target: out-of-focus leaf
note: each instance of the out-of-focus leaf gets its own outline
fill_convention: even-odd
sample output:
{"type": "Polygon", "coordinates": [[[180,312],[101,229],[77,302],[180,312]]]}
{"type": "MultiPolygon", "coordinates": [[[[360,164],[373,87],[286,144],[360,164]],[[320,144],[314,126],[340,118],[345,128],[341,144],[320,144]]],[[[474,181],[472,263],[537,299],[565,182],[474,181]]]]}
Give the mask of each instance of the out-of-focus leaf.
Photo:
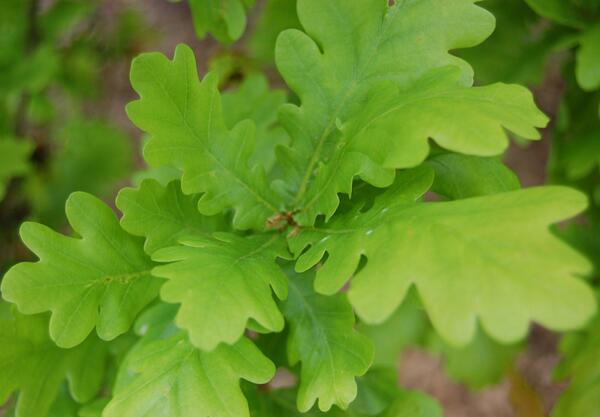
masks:
{"type": "Polygon", "coordinates": [[[255,23],[251,34],[248,41],[248,47],[252,57],[258,60],[265,65],[273,65],[275,46],[277,37],[283,30],[293,28],[300,28],[301,26],[297,16],[296,7],[297,0],[268,0],[264,2],[262,11],[255,23]]]}
{"type": "Polygon", "coordinates": [[[430,349],[441,354],[444,362],[444,367],[449,376],[456,381],[463,383],[474,389],[479,389],[497,383],[505,376],[521,346],[520,344],[503,344],[495,341],[485,334],[482,330],[478,329],[473,339],[470,343],[463,347],[458,348],[448,345],[432,332],[428,345],[430,349]]]}
{"type": "Polygon", "coordinates": [[[600,23],[586,30],[580,37],[580,46],[577,52],[576,59],[576,74],[579,85],[585,90],[592,90],[600,88],[600,23]]]}
{"type": "Polygon", "coordinates": [[[19,139],[12,137],[0,137],[0,200],[3,199],[8,182],[13,177],[25,174],[31,169],[28,161],[33,147],[29,141],[19,139]]]}
{"type": "Polygon", "coordinates": [[[240,38],[244,31],[246,26],[246,11],[254,4],[255,0],[188,0],[191,10],[197,37],[204,38],[208,32],[221,42],[227,43],[232,42],[240,38]]]}

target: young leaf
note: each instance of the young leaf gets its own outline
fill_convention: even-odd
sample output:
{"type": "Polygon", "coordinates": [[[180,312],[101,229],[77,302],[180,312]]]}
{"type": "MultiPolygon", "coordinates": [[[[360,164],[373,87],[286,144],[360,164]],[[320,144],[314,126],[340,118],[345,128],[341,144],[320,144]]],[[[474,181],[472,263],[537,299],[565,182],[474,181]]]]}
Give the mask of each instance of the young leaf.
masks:
{"type": "Polygon", "coordinates": [[[152,256],[155,261],[171,263],[154,268],[153,274],[170,280],[161,288],[161,298],[168,302],[181,304],[176,320],[178,326],[188,331],[191,342],[202,350],[211,351],[221,342],[233,345],[242,335],[250,318],[268,331],[281,331],[285,322],[271,294],[271,288],[279,299],[285,299],[287,295],[286,277],[274,260],[279,257],[288,257],[285,241],[281,235],[259,235],[244,237],[223,233],[215,233],[212,237],[196,236],[179,239],[182,245],[161,249],[152,256]]]}
{"type": "Polygon", "coordinates": [[[581,35],[580,42],[580,47],[577,52],[576,59],[576,74],[577,80],[582,89],[590,91],[600,87],[600,23],[588,29],[581,35]]]}
{"type": "Polygon", "coordinates": [[[413,202],[430,187],[432,174],[428,169],[421,168],[399,174],[397,182],[364,214],[359,207],[333,220],[323,227],[305,228],[291,244],[294,252],[299,253],[310,244],[311,248],[298,259],[296,269],[301,272],[318,263],[326,252],[329,256],[317,273],[315,289],[324,294],[336,293],[354,273],[348,296],[358,315],[371,324],[382,321],[398,307],[411,285],[415,285],[434,326],[444,339],[454,345],[464,345],[472,339],[477,318],[491,336],[506,343],[518,340],[525,335],[530,321],[534,320],[554,330],[564,330],[581,326],[595,311],[595,301],[590,289],[576,277],[587,274],[591,267],[588,261],[553,235],[549,229],[550,225],[579,213],[586,207],[586,198],[578,192],[564,187],[540,187],[448,202],[418,203],[413,202]],[[366,256],[367,263],[359,272],[355,271],[362,256],[366,256]]]}
{"type": "Polygon", "coordinates": [[[246,26],[246,10],[254,4],[255,0],[189,0],[189,3],[197,36],[200,38],[205,38],[207,31],[222,43],[228,43],[239,39],[242,35],[246,26]]]}
{"type": "Polygon", "coordinates": [[[280,200],[268,184],[263,167],[259,166],[250,167],[246,164],[254,152],[254,124],[247,120],[239,123],[230,131],[226,126],[222,112],[216,77],[208,74],[202,82],[198,81],[196,65],[193,53],[189,47],[180,44],[176,49],[173,61],[158,53],[148,53],[140,55],[133,61],[131,71],[131,83],[142,99],[131,103],[127,107],[128,115],[137,126],[152,136],[144,150],[145,159],[153,166],[169,165],[183,170],[182,187],[185,194],[204,193],[197,204],[202,214],[213,215],[230,208],[235,209],[234,226],[243,229],[253,228],[264,229],[266,220],[280,211],[280,200]]]}
{"type": "Polygon", "coordinates": [[[138,189],[130,188],[125,188],[120,191],[116,200],[116,205],[123,213],[120,225],[129,233],[136,236],[142,236],[146,238],[144,247],[147,253],[151,254],[158,249],[178,244],[178,239],[184,235],[210,233],[226,227],[226,222],[222,216],[204,216],[198,212],[197,207],[198,195],[184,195],[181,191],[180,181],[171,181],[164,187],[157,180],[149,179],[143,181],[138,189]]]}
{"type": "Polygon", "coordinates": [[[373,358],[373,348],[368,338],[354,330],[354,313],[344,294],[328,297],[316,294],[312,288],[312,279],[304,275],[289,280],[289,295],[282,308],[284,315],[290,324],[290,333],[288,341],[288,351],[289,361],[293,365],[301,361],[301,371],[297,402],[298,409],[302,412],[309,411],[317,399],[320,411],[327,411],[334,404],[345,410],[358,394],[355,377],[362,375],[368,370],[373,358]]]}
{"type": "Polygon", "coordinates": [[[28,159],[32,151],[32,145],[30,142],[23,140],[20,141],[10,137],[0,137],[0,200],[4,199],[5,189],[7,184],[12,177],[25,174],[29,171],[28,159]]]}
{"type": "Polygon", "coordinates": [[[24,262],[16,265],[7,272],[2,282],[2,292],[4,299],[16,303],[20,311],[29,314],[51,311],[50,334],[58,346],[68,348],[81,343],[95,327],[101,339],[110,340],[127,331],[136,316],[158,293],[162,280],[151,276],[150,271],[154,265],[144,253],[141,240],[131,236],[122,230],[112,210],[101,201],[89,194],[78,192],[70,196],[66,204],[66,215],[73,229],[82,238],[66,237],[40,224],[29,222],[22,225],[20,234],[24,242],[39,258],[38,263],[24,262]]]}
{"type": "Polygon", "coordinates": [[[0,301],[0,369],[2,376],[0,380],[0,403],[4,403],[13,390],[19,390],[15,417],[45,417],[58,394],[62,383],[68,379],[71,394],[78,402],[87,402],[96,395],[101,386],[107,352],[106,346],[93,335],[89,336],[82,344],[73,349],[66,350],[58,348],[48,336],[48,319],[45,315],[25,316],[18,313],[6,303],[0,301]]]}
{"type": "Polygon", "coordinates": [[[301,99],[302,106],[287,105],[282,108],[280,120],[292,138],[294,147],[280,152],[280,157],[288,167],[293,208],[299,211],[295,218],[303,225],[311,225],[318,214],[332,215],[338,204],[337,192],[350,193],[353,176],[358,176],[375,186],[387,186],[393,181],[393,169],[418,165],[428,154],[427,138],[431,137],[447,149],[470,154],[491,155],[501,153],[508,144],[504,127],[527,139],[540,138],[535,128],[544,126],[548,120],[534,105],[531,94],[523,87],[500,84],[472,89],[472,71],[467,63],[449,54],[448,50],[477,45],[493,31],[493,17],[470,0],[399,2],[392,6],[380,0],[342,1],[298,0],[298,14],[307,34],[293,29],[285,31],[279,36],[276,49],[277,65],[285,80],[301,99]]]}
{"type": "Polygon", "coordinates": [[[259,384],[268,382],[274,374],[275,369],[272,363],[245,337],[241,339],[233,346],[221,345],[212,352],[205,352],[194,347],[183,332],[178,332],[170,337],[146,342],[138,349],[134,349],[126,362],[128,373],[133,374],[128,382],[117,388],[114,397],[103,412],[103,417],[149,417],[172,416],[201,417],[249,417],[248,406],[239,386],[240,378],[259,384]]]}

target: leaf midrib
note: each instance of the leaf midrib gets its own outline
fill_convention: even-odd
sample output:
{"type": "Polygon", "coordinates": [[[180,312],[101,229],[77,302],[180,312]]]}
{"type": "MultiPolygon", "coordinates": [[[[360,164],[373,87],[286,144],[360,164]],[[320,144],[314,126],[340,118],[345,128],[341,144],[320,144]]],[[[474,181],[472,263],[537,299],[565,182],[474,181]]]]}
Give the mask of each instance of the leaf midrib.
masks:
{"type": "MultiPolygon", "coordinates": [[[[315,166],[320,160],[322,149],[327,138],[331,132],[339,115],[340,110],[347,104],[349,98],[354,92],[359,82],[362,81],[362,74],[369,65],[364,65],[364,62],[369,62],[378,50],[383,36],[386,13],[384,19],[379,26],[378,36],[374,43],[373,48],[367,59],[363,58],[360,63],[354,63],[354,68],[353,72],[354,76],[350,81],[350,86],[346,90],[336,108],[331,115],[330,119],[319,138],[318,142],[307,167],[297,193],[293,201],[295,207],[303,198],[307,190],[308,183],[312,176],[312,172],[315,166]]],[[[304,205],[303,209],[307,208],[304,205]]]]}
{"type": "MultiPolygon", "coordinates": [[[[195,146],[189,146],[190,149],[196,149],[200,148],[205,154],[209,156],[216,166],[228,173],[234,180],[251,194],[261,205],[275,213],[279,211],[276,206],[258,193],[248,184],[243,179],[238,177],[236,173],[223,165],[204,143],[202,139],[190,125],[187,117],[188,111],[184,113],[161,81],[157,78],[152,70],[145,61],[141,61],[144,66],[146,71],[169,99],[179,114],[185,128],[200,145],[199,147],[195,146]]],[[[212,113],[214,109],[214,97],[217,92],[214,88],[211,92],[209,115],[207,126],[207,135],[209,135],[212,124],[212,113]]],[[[186,86],[186,94],[190,90],[190,83],[186,65],[185,64],[186,72],[185,84],[186,86]]],[[[187,94],[186,96],[186,104],[188,99],[187,94]]],[[[187,64],[187,58],[185,58],[185,63],[187,64]]]]}

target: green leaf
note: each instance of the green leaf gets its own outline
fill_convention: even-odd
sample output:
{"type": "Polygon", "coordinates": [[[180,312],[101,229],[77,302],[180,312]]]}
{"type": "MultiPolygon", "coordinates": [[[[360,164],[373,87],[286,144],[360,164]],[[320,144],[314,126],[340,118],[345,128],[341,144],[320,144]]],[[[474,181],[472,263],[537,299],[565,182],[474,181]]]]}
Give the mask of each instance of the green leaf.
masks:
{"type": "Polygon", "coordinates": [[[267,0],[260,14],[257,18],[248,41],[248,48],[252,57],[258,60],[265,65],[273,65],[275,57],[274,53],[277,37],[283,30],[293,28],[300,28],[301,26],[296,13],[296,0],[267,0]]]}
{"type": "MultiPolygon", "coordinates": [[[[598,105],[600,97],[599,93],[590,94],[581,90],[578,86],[573,76],[567,79],[567,86],[561,101],[559,111],[559,118],[553,135],[552,152],[549,169],[552,181],[572,184],[583,179],[598,171],[600,163],[600,120],[598,112],[598,105]]],[[[598,181],[593,179],[594,184],[598,181]]]]}
{"type": "Polygon", "coordinates": [[[19,60],[25,48],[26,42],[28,14],[28,1],[18,0],[5,0],[2,4],[2,12],[0,15],[0,27],[2,27],[0,34],[0,66],[3,70],[13,65],[15,61],[19,60]]]}
{"type": "Polygon", "coordinates": [[[82,191],[102,197],[110,195],[115,191],[115,185],[130,173],[133,159],[130,138],[121,130],[102,120],[91,120],[75,119],[68,122],[56,133],[52,144],[55,148],[53,156],[49,162],[49,173],[39,178],[40,183],[31,194],[35,205],[35,213],[42,223],[59,226],[64,223],[64,202],[72,191],[82,191]]]}
{"type": "Polygon", "coordinates": [[[78,411],[79,406],[70,396],[64,384],[63,383],[57,397],[45,417],[80,417],[78,411]]]}
{"type": "Polygon", "coordinates": [[[504,191],[516,190],[520,188],[520,182],[517,176],[497,158],[486,158],[448,153],[430,158],[427,162],[435,171],[435,175],[431,190],[432,191],[449,199],[458,199],[493,194],[504,191]]]}
{"type": "Polygon", "coordinates": [[[402,303],[400,307],[393,312],[391,316],[382,323],[373,325],[369,325],[365,323],[360,323],[359,330],[364,334],[373,342],[375,353],[373,364],[374,367],[378,366],[395,367],[398,363],[402,350],[409,345],[418,345],[423,343],[430,328],[429,322],[422,306],[417,297],[415,292],[412,290],[402,303]]]}
{"type": "Polygon", "coordinates": [[[4,196],[8,182],[13,177],[25,174],[30,170],[28,161],[33,149],[32,145],[29,141],[16,139],[11,137],[0,137],[0,201],[4,196]]]}
{"type": "MultiPolygon", "coordinates": [[[[592,278],[600,276],[600,257],[597,255],[600,254],[600,225],[598,225],[597,221],[593,221],[593,224],[587,223],[572,223],[562,228],[558,231],[561,238],[562,238],[578,251],[590,259],[594,266],[593,271],[585,278],[592,278]]],[[[588,212],[588,216],[593,217],[592,213],[588,212]]]]}
{"type": "Polygon", "coordinates": [[[149,332],[147,337],[151,340],[141,339],[139,348],[134,348],[125,362],[126,370],[129,376],[127,381],[117,386],[114,397],[103,412],[103,417],[157,417],[161,416],[212,417],[249,417],[248,405],[239,387],[240,378],[256,383],[267,383],[275,373],[274,365],[244,336],[233,346],[223,344],[211,352],[205,352],[194,347],[183,332],[179,332],[162,339],[157,337],[155,333],[149,332]]]}
{"type": "MultiPolygon", "coordinates": [[[[575,135],[575,140],[568,142],[564,149],[564,153],[560,157],[563,161],[563,166],[568,179],[573,180],[581,179],[596,171],[597,172],[600,165],[600,120],[596,120],[594,125],[589,125],[589,130],[585,131],[579,131],[579,135],[575,135]]],[[[575,128],[568,133],[575,133],[575,128]]]]}
{"type": "Polygon", "coordinates": [[[78,413],[78,417],[102,417],[102,413],[109,401],[109,399],[102,397],[104,398],[99,398],[85,405],[79,409],[78,413]]]}
{"type": "Polygon", "coordinates": [[[468,345],[458,348],[448,345],[433,332],[428,344],[430,349],[440,353],[443,359],[446,373],[453,379],[459,382],[467,384],[471,389],[479,389],[497,383],[505,376],[518,352],[522,349],[520,344],[503,344],[495,341],[485,334],[482,330],[478,328],[472,340],[468,345]]]}
{"type": "Polygon", "coordinates": [[[508,343],[525,337],[530,320],[555,330],[565,330],[581,326],[592,316],[596,308],[594,297],[587,285],[577,278],[589,272],[592,267],[587,260],[553,235],[549,229],[550,224],[575,216],[586,207],[586,197],[580,193],[564,187],[540,187],[448,202],[414,203],[428,189],[432,181],[430,169],[421,168],[400,173],[397,182],[363,214],[360,207],[333,220],[322,227],[306,228],[290,243],[294,253],[300,254],[305,247],[312,246],[297,260],[296,269],[301,272],[318,263],[326,252],[328,256],[317,273],[314,289],[323,294],[335,293],[353,276],[348,296],[359,316],[369,323],[384,321],[400,304],[411,286],[415,286],[434,326],[443,338],[454,345],[466,345],[474,335],[476,320],[480,321],[485,331],[499,341],[508,343]],[[367,261],[365,267],[355,272],[363,255],[367,261]]]}
{"type": "Polygon", "coordinates": [[[286,94],[281,90],[270,90],[266,77],[259,73],[250,73],[243,81],[237,89],[225,92],[222,96],[223,112],[226,123],[229,128],[233,128],[238,123],[246,119],[251,119],[256,124],[256,141],[255,150],[249,161],[250,166],[262,165],[268,173],[273,167],[275,160],[275,146],[287,144],[289,140],[287,134],[280,126],[276,125],[278,108],[286,101],[286,94]]]}
{"type": "Polygon", "coordinates": [[[0,379],[0,403],[4,403],[12,391],[19,390],[16,408],[16,417],[46,417],[59,392],[62,383],[68,379],[71,394],[78,402],[87,402],[96,395],[102,384],[107,353],[106,345],[101,343],[94,335],[89,336],[84,342],[75,348],[67,350],[58,348],[48,336],[48,320],[46,315],[25,316],[18,313],[5,302],[0,302],[0,371],[2,375],[0,379]]]}
{"type": "Polygon", "coordinates": [[[158,249],[177,244],[180,237],[192,234],[206,234],[226,228],[226,220],[221,216],[206,217],[200,214],[197,209],[198,195],[185,195],[181,193],[180,181],[171,181],[165,187],[155,180],[149,179],[142,182],[138,189],[125,188],[120,191],[115,204],[124,213],[120,223],[124,230],[133,235],[145,237],[145,249],[150,255],[158,249]]]}
{"type": "Polygon", "coordinates": [[[587,24],[573,3],[565,0],[524,0],[536,13],[545,18],[560,24],[576,28],[582,28],[587,24]]]}
{"type": "Polygon", "coordinates": [[[268,234],[243,237],[225,233],[216,233],[212,236],[194,236],[180,239],[181,246],[168,247],[155,252],[152,260],[171,263],[154,268],[153,274],[170,280],[161,288],[161,298],[169,303],[181,303],[176,320],[177,326],[188,331],[191,342],[196,346],[206,351],[212,350],[221,342],[233,345],[242,335],[249,319],[255,320],[260,326],[268,331],[281,331],[285,322],[272,296],[271,289],[280,300],[287,297],[286,276],[275,262],[277,257],[289,257],[284,239],[278,234],[272,235],[268,234]]]}
{"type": "Polygon", "coordinates": [[[338,416],[334,411],[324,413],[317,410],[312,410],[306,413],[298,411],[295,401],[297,394],[296,389],[280,389],[263,392],[253,387],[249,387],[244,390],[249,404],[251,417],[271,417],[275,416],[296,417],[323,417],[338,416]]]}
{"type": "Polygon", "coordinates": [[[394,368],[377,368],[368,372],[365,376],[358,378],[359,391],[358,398],[345,411],[335,407],[327,412],[321,412],[317,410],[311,410],[306,413],[298,412],[293,399],[297,396],[295,389],[278,389],[265,392],[257,389],[247,388],[246,392],[250,407],[251,417],[272,417],[276,416],[297,417],[303,416],[314,417],[365,417],[369,416],[386,417],[441,417],[441,409],[435,400],[421,393],[402,390],[397,387],[396,372],[394,368]]]}
{"type": "Polygon", "coordinates": [[[59,53],[50,45],[40,45],[34,51],[18,60],[12,65],[7,73],[11,78],[9,87],[12,91],[22,89],[30,93],[40,93],[54,81],[60,69],[59,53]]]}
{"type": "Polygon", "coordinates": [[[493,34],[483,43],[477,47],[458,51],[457,55],[471,64],[474,68],[476,81],[481,84],[500,81],[522,83],[528,85],[534,84],[538,85],[543,81],[547,59],[554,52],[557,45],[562,39],[565,29],[561,27],[540,24],[541,18],[522,0],[486,0],[480,4],[492,13],[496,19],[496,28],[493,34]]]}
{"type": "Polygon", "coordinates": [[[580,38],[580,46],[576,55],[576,75],[579,85],[585,90],[594,90],[600,88],[600,23],[584,31],[580,38]]]}
{"type": "Polygon", "coordinates": [[[356,377],[364,374],[371,364],[373,356],[373,348],[369,340],[354,329],[355,317],[345,295],[338,295],[327,297],[316,294],[312,288],[312,279],[305,275],[290,278],[288,299],[283,303],[282,310],[290,326],[290,333],[288,341],[288,357],[292,366],[301,361],[300,383],[297,400],[297,407],[302,412],[309,411],[317,399],[320,411],[328,411],[334,404],[345,410],[357,395],[356,377]]]}
{"type": "Polygon", "coordinates": [[[349,408],[349,416],[355,416],[402,417],[442,417],[442,410],[436,400],[422,393],[404,390],[398,387],[398,381],[397,370],[393,367],[373,367],[365,376],[358,378],[359,388],[359,394],[356,400],[349,408]]]}
{"type": "Polygon", "coordinates": [[[600,341],[600,315],[598,315],[584,331],[568,334],[561,340],[560,349],[564,357],[557,369],[558,378],[571,378],[570,385],[561,395],[552,413],[552,417],[574,417],[579,416],[600,417],[599,401],[600,395],[600,341]]]}
{"type": "Polygon", "coordinates": [[[152,136],[144,150],[145,159],[153,166],[169,165],[183,170],[182,187],[184,194],[204,193],[197,204],[203,214],[214,215],[230,208],[235,209],[234,226],[243,229],[253,228],[264,229],[266,220],[280,211],[280,200],[268,183],[262,166],[248,167],[247,162],[254,153],[254,124],[250,121],[239,122],[231,131],[227,129],[222,112],[216,77],[209,75],[200,83],[197,77],[196,63],[190,47],[178,45],[172,62],[159,53],[148,53],[138,56],[133,62],[131,72],[131,83],[142,99],[127,105],[128,115],[137,126],[152,136]]]}
{"type": "Polygon", "coordinates": [[[77,192],[70,196],[66,204],[66,215],[73,229],[82,238],[66,237],[40,224],[29,222],[23,224],[20,233],[24,242],[39,258],[38,263],[24,262],[11,268],[6,274],[2,282],[2,292],[4,299],[17,304],[20,311],[29,314],[51,311],[50,334],[59,347],[72,347],[82,342],[95,327],[101,339],[110,340],[127,331],[136,316],[158,293],[162,280],[151,276],[150,271],[154,265],[144,253],[141,240],[130,236],[122,230],[112,210],[98,199],[86,193],[77,192]]]}
{"type": "Polygon", "coordinates": [[[339,202],[337,193],[351,193],[352,178],[356,176],[375,186],[387,186],[393,181],[393,169],[416,166],[426,158],[429,148],[427,141],[431,136],[440,146],[457,152],[486,156],[500,154],[509,142],[504,128],[528,139],[539,139],[539,134],[535,128],[545,126],[547,119],[535,106],[531,95],[524,87],[501,84],[472,88],[472,71],[467,63],[449,54],[448,50],[477,45],[493,30],[493,17],[470,0],[400,2],[388,7],[385,2],[374,0],[355,2],[341,1],[298,0],[298,14],[307,34],[294,29],[284,31],[278,38],[276,54],[277,65],[287,83],[301,99],[302,106],[287,105],[282,108],[280,120],[293,139],[293,148],[280,151],[280,159],[289,169],[291,202],[298,222],[310,226],[319,214],[332,215],[339,202]]]}
{"type": "Polygon", "coordinates": [[[207,32],[214,36],[219,42],[228,43],[234,41],[240,38],[244,31],[246,26],[246,10],[253,5],[255,0],[188,0],[191,10],[197,36],[201,39],[205,37],[207,32]]]}

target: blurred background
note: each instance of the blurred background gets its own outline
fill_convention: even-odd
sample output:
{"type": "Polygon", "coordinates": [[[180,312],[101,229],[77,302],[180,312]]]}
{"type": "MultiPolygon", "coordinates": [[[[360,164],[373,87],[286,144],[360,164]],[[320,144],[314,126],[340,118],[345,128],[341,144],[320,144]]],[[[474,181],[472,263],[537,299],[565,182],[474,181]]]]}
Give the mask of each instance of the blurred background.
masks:
{"type": "MultiPolygon", "coordinates": [[[[294,0],[259,1],[248,12],[247,27],[240,39],[225,46],[209,36],[201,38],[188,1],[174,2],[163,0],[1,0],[0,11],[0,273],[7,267],[30,256],[19,242],[17,232],[20,222],[31,218],[55,228],[65,228],[64,201],[71,191],[86,190],[112,203],[116,190],[144,175],[140,153],[143,137],[127,118],[124,105],[135,98],[128,76],[131,58],[144,51],[159,51],[171,56],[177,43],[186,43],[194,49],[203,75],[208,69],[220,73],[222,89],[234,91],[255,71],[264,71],[271,88],[284,88],[272,61],[276,34],[285,28],[300,26],[294,12],[294,0]]],[[[543,133],[543,140],[524,147],[516,138],[504,159],[526,187],[552,182],[576,184],[593,195],[598,172],[584,168],[600,155],[597,93],[586,93],[576,84],[575,67],[579,29],[577,22],[562,22],[537,12],[523,0],[481,1],[481,5],[497,16],[497,31],[481,46],[456,53],[474,65],[477,83],[518,82],[533,89],[537,103],[552,120],[543,133]],[[571,136],[590,137],[586,150],[570,151],[571,136]]],[[[418,318],[410,321],[414,326],[399,333],[394,328],[379,329],[406,347],[396,361],[402,386],[424,390],[440,400],[447,417],[476,417],[545,416],[566,385],[555,380],[553,371],[559,361],[558,336],[534,327],[528,344],[497,350],[483,349],[448,354],[438,342],[413,343],[422,336],[418,318]],[[494,355],[494,364],[501,363],[500,369],[478,370],[492,377],[480,381],[454,373],[451,369],[482,366],[488,355],[494,355]]],[[[597,17],[600,6],[594,1],[579,6],[589,15],[597,17]]],[[[255,103],[249,103],[240,112],[251,112],[255,103]]]]}

